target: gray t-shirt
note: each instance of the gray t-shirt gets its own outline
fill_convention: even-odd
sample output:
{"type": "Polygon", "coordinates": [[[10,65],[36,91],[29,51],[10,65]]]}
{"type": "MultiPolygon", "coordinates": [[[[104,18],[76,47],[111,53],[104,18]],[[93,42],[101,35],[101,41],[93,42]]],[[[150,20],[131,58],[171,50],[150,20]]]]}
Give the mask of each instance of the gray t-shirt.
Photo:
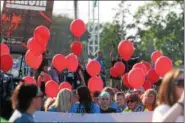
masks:
{"type": "Polygon", "coordinates": [[[26,122],[30,123],[31,122],[35,122],[35,121],[32,115],[29,114],[25,112],[21,114],[18,110],[15,110],[13,114],[9,120],[9,122],[13,122],[17,123],[22,122],[26,122]]]}

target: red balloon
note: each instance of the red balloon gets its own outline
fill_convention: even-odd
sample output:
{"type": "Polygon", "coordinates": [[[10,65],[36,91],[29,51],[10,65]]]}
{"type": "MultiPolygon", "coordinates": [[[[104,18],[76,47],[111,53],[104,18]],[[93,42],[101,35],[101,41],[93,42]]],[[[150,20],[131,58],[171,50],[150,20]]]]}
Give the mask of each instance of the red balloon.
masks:
{"type": "Polygon", "coordinates": [[[65,57],[66,59],[66,61],[67,65],[66,65],[68,70],[73,71],[71,72],[75,72],[77,70],[79,62],[78,63],[78,59],[77,56],[72,53],[70,54],[65,57]]]}
{"type": "Polygon", "coordinates": [[[32,38],[30,38],[27,44],[27,46],[33,54],[33,55],[38,56],[40,56],[44,51],[43,47],[38,43],[36,39],[32,38]]]}
{"type": "Polygon", "coordinates": [[[70,26],[70,30],[73,35],[77,37],[80,37],[85,33],[86,29],[86,25],[85,24],[82,20],[78,19],[74,19],[76,20],[73,20],[70,26]]]}
{"type": "Polygon", "coordinates": [[[34,56],[32,52],[29,50],[26,52],[25,59],[25,60],[27,64],[28,65],[32,68],[34,69],[38,69],[41,64],[42,60],[42,55],[38,56],[34,56]]]}
{"type": "Polygon", "coordinates": [[[118,52],[121,57],[126,61],[128,61],[132,56],[134,52],[134,47],[132,43],[128,40],[124,40],[120,42],[118,46],[118,52]]]}
{"type": "Polygon", "coordinates": [[[145,61],[140,62],[145,65],[147,68],[147,70],[150,70],[152,67],[150,63],[145,61]]]}
{"type": "Polygon", "coordinates": [[[133,67],[134,68],[138,68],[142,69],[145,75],[147,74],[147,68],[144,64],[140,63],[136,63],[133,67]]]}
{"type": "Polygon", "coordinates": [[[60,72],[62,72],[66,67],[66,63],[67,65],[66,61],[65,56],[64,56],[61,54],[57,54],[53,57],[52,62],[52,64],[54,68],[55,68],[60,72]]]}
{"type": "Polygon", "coordinates": [[[58,89],[58,85],[55,81],[51,80],[47,82],[45,86],[45,92],[47,96],[52,98],[57,96],[59,90],[58,89]]]}
{"type": "Polygon", "coordinates": [[[137,68],[135,68],[131,70],[128,74],[128,79],[129,83],[133,88],[138,89],[143,86],[145,80],[145,76],[142,70],[143,69],[137,68]]]}
{"type": "Polygon", "coordinates": [[[145,90],[145,91],[152,88],[152,83],[148,80],[146,80],[143,85],[143,87],[145,90]]]}
{"type": "Polygon", "coordinates": [[[125,65],[121,62],[116,62],[114,65],[114,67],[116,67],[118,71],[119,75],[120,75],[124,74],[125,70],[125,65]]]}
{"type": "Polygon", "coordinates": [[[100,91],[101,92],[103,88],[103,83],[102,79],[96,76],[95,77],[91,77],[88,82],[88,86],[89,90],[93,93],[96,91],[100,91]]]}
{"type": "Polygon", "coordinates": [[[37,42],[43,46],[47,45],[48,43],[48,41],[50,37],[50,33],[49,29],[45,26],[41,25],[42,26],[38,26],[34,31],[34,37],[37,41],[37,42]]]}
{"type": "Polygon", "coordinates": [[[129,84],[128,79],[128,73],[127,73],[123,75],[122,79],[123,85],[124,85],[128,88],[132,88],[133,87],[129,84]]]}
{"type": "Polygon", "coordinates": [[[2,43],[0,43],[0,52],[1,56],[3,54],[10,54],[10,52],[9,48],[6,44],[2,43]]]}
{"type": "Polygon", "coordinates": [[[80,55],[82,51],[83,46],[81,42],[79,41],[73,41],[71,45],[70,44],[71,52],[78,56],[80,56],[80,55]]]}
{"type": "Polygon", "coordinates": [[[45,75],[39,75],[37,82],[39,86],[41,86],[41,82],[44,81],[46,83],[48,81],[52,80],[51,76],[49,74],[45,73],[43,74],[45,75]]]}
{"type": "Polygon", "coordinates": [[[66,82],[62,82],[59,87],[59,90],[67,88],[65,89],[68,89],[72,91],[72,87],[70,83],[66,82]]]}
{"type": "Polygon", "coordinates": [[[154,51],[151,56],[151,59],[153,63],[155,63],[157,59],[161,56],[162,56],[162,53],[159,51],[154,51]]]}
{"type": "Polygon", "coordinates": [[[30,44],[31,40],[29,39],[27,42],[27,49],[30,49],[30,44]]]}
{"type": "Polygon", "coordinates": [[[0,69],[4,72],[8,72],[11,68],[12,70],[13,64],[13,59],[11,55],[9,54],[1,54],[1,58],[0,62],[1,60],[0,65],[0,69]]]}
{"type": "Polygon", "coordinates": [[[98,75],[100,72],[101,71],[101,67],[100,63],[96,60],[91,60],[87,65],[86,67],[88,68],[86,68],[89,75],[93,77],[98,75]]]}
{"type": "Polygon", "coordinates": [[[119,77],[119,75],[120,75],[118,71],[119,71],[116,67],[112,67],[110,70],[110,75],[115,78],[119,77]]]}
{"type": "Polygon", "coordinates": [[[162,77],[164,77],[165,74],[173,69],[173,64],[171,60],[167,57],[166,56],[162,56],[160,57],[159,57],[155,63],[155,70],[158,75],[162,77]]]}
{"type": "Polygon", "coordinates": [[[25,84],[35,84],[36,86],[36,82],[34,78],[30,76],[25,76],[23,79],[25,84]]]}
{"type": "Polygon", "coordinates": [[[148,80],[153,83],[156,83],[159,79],[159,75],[156,73],[155,69],[151,68],[153,69],[150,69],[147,73],[147,80],[148,80]]]}

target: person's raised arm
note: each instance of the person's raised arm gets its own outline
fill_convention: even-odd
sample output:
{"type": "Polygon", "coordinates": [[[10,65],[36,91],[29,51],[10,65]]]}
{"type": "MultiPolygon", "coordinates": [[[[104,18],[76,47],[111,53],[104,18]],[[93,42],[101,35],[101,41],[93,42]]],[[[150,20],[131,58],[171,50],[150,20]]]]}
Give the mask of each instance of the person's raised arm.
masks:
{"type": "MultiPolygon", "coordinates": [[[[172,106],[159,120],[158,118],[158,122],[176,122],[176,119],[179,118],[177,117],[181,115],[184,110],[184,90],[183,92],[180,99],[179,100],[179,101],[172,106]]],[[[154,119],[153,122],[156,122],[154,120],[156,119],[154,119]]]]}

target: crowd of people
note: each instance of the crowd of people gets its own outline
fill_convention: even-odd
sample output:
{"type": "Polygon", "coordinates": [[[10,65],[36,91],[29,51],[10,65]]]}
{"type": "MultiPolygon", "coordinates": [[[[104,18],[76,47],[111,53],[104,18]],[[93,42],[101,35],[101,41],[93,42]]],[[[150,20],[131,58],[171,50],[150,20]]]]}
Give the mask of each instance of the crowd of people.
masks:
{"type": "MultiPolygon", "coordinates": [[[[74,79],[75,76],[70,76],[70,73],[71,72],[64,72],[66,76],[60,77],[54,67],[48,67],[48,63],[43,62],[38,70],[35,75],[35,79],[37,80],[38,76],[42,74],[42,72],[46,72],[50,74],[53,80],[57,82],[64,81],[61,79],[65,79],[73,85],[73,90],[65,89],[60,90],[56,98],[47,97],[45,93],[45,82],[42,83],[40,87],[36,85],[26,84],[22,81],[15,89],[13,93],[11,98],[11,102],[12,108],[11,117],[9,117],[9,122],[35,122],[33,115],[36,111],[53,112],[76,113],[115,113],[138,112],[148,112],[153,111],[153,117],[152,121],[156,122],[171,121],[173,122],[178,121],[183,121],[184,107],[184,71],[179,69],[175,69],[166,74],[162,81],[159,89],[153,88],[146,90],[143,88],[122,90],[119,85],[116,87],[108,87],[104,79],[104,89],[101,91],[90,92],[89,88],[87,86],[87,78],[83,72],[80,65],[77,71],[76,77],[81,79],[75,79],[78,80],[74,82],[74,79]],[[68,79],[72,77],[73,79],[68,79]],[[80,80],[80,83],[77,82],[80,80]]],[[[97,59],[100,63],[102,68],[100,76],[104,76],[105,71],[104,64],[101,58],[101,52],[99,52],[99,56],[97,59]]],[[[72,75],[76,75],[73,72],[72,75]]]]}

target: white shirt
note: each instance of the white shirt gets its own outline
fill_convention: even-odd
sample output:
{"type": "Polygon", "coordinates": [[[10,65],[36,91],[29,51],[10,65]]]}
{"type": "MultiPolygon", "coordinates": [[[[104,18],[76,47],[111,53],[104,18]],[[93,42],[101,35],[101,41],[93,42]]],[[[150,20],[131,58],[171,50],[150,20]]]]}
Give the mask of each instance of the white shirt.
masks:
{"type": "MultiPolygon", "coordinates": [[[[167,114],[167,111],[171,108],[169,106],[164,104],[165,105],[161,105],[157,107],[154,111],[152,119],[152,122],[161,122],[161,118],[163,117],[166,112],[167,114]]],[[[176,122],[184,122],[184,117],[182,116],[178,116],[178,119],[177,117],[176,122]]]]}

